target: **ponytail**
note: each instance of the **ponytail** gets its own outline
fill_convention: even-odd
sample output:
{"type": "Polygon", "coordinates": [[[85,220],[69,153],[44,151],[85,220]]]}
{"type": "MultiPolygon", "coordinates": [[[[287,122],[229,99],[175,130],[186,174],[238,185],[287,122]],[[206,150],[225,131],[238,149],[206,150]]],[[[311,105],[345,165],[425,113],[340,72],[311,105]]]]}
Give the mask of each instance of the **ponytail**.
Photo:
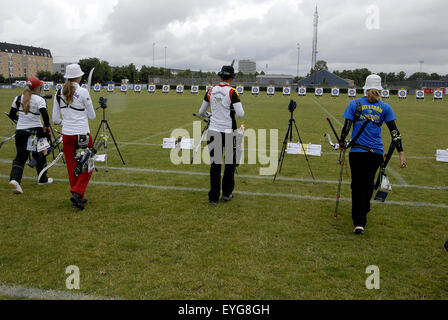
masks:
{"type": "Polygon", "coordinates": [[[30,102],[32,94],[33,93],[29,86],[26,86],[23,92],[22,107],[24,113],[27,114],[28,114],[30,107],[30,102]]]}
{"type": "Polygon", "coordinates": [[[380,101],[380,96],[381,98],[379,91],[376,89],[370,89],[368,90],[367,91],[367,98],[370,103],[378,103],[376,102],[380,101]]]}
{"type": "Polygon", "coordinates": [[[65,99],[67,104],[71,104],[73,101],[74,94],[76,90],[76,89],[71,80],[67,79],[63,86],[63,88],[62,93],[65,99]]]}

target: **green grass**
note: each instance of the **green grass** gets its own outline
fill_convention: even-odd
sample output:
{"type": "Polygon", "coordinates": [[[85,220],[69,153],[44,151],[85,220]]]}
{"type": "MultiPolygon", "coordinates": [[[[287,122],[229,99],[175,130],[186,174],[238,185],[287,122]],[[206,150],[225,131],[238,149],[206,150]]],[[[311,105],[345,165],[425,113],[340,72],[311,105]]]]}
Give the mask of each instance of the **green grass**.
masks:
{"type": "MultiPolygon", "coordinates": [[[[136,299],[448,299],[447,253],[442,246],[448,236],[446,209],[439,208],[373,204],[366,232],[361,238],[352,235],[351,206],[350,202],[341,202],[339,219],[333,219],[334,201],[321,201],[237,195],[232,203],[220,203],[214,208],[209,207],[206,192],[184,191],[90,184],[86,193],[89,203],[86,210],[78,212],[69,205],[69,183],[57,182],[47,187],[38,187],[34,180],[23,180],[24,195],[19,196],[11,194],[5,177],[0,184],[2,202],[0,213],[0,283],[46,289],[65,290],[65,267],[77,264],[81,273],[81,293],[136,299]],[[367,290],[365,269],[368,265],[378,265],[381,273],[381,290],[367,290]]],[[[116,150],[109,153],[109,165],[114,167],[147,168],[208,173],[208,165],[172,165],[169,151],[150,144],[159,144],[174,128],[183,127],[192,132],[192,112],[197,112],[204,95],[148,94],[103,94],[108,100],[107,118],[118,142],[140,142],[148,145],[120,145],[127,166],[122,166],[116,150]]],[[[397,157],[388,165],[410,185],[447,186],[448,178],[447,164],[435,162],[435,150],[447,148],[447,102],[404,100],[393,97],[389,100],[397,116],[409,165],[408,169],[400,170],[397,157]]],[[[334,100],[327,96],[319,99],[294,97],[298,104],[295,116],[303,141],[323,145],[323,157],[311,157],[310,162],[317,179],[335,181],[338,175],[337,154],[332,151],[323,134],[330,131],[323,108],[342,121],[342,114],[349,101],[344,95],[334,100]]],[[[279,129],[279,147],[288,124],[288,98],[278,94],[271,98],[262,95],[254,97],[246,93],[242,98],[246,128],[279,129]]],[[[115,170],[100,169],[91,180],[208,189],[209,176],[115,170]]],[[[266,180],[236,177],[236,191],[283,193],[335,198],[337,184],[266,180]]],[[[447,191],[395,187],[388,201],[416,201],[448,205],[447,191]]],[[[310,179],[304,157],[287,155],[281,176],[310,179]]],[[[0,93],[0,112],[7,112],[17,91],[4,89],[0,93]]],[[[14,156],[14,144],[8,141],[0,151],[0,159],[10,161],[14,156]]],[[[241,165],[239,175],[258,175],[259,165],[241,165]]],[[[13,128],[5,117],[0,122],[0,136],[12,135],[13,128]]],[[[67,179],[66,169],[59,165],[50,170],[50,177],[67,179]]],[[[12,165],[4,160],[0,165],[0,174],[8,177],[12,165]]],[[[97,119],[89,124],[95,134],[102,115],[97,110],[97,119]]],[[[350,185],[343,184],[342,197],[350,198],[350,185]]],[[[390,140],[385,126],[382,133],[387,146],[390,140]]],[[[35,176],[35,172],[26,167],[24,176],[35,176]]],[[[92,92],[92,99],[96,102],[100,95],[92,92]]],[[[392,183],[401,184],[391,174],[392,183]]]]}

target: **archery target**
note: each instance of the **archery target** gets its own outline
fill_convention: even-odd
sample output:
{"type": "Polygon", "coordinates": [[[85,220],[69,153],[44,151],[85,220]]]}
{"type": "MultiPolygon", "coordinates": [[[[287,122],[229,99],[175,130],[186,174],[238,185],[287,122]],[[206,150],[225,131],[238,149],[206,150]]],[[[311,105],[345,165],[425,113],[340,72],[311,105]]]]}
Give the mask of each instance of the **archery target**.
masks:
{"type": "Polygon", "coordinates": [[[407,96],[407,91],[402,89],[403,90],[399,90],[398,93],[398,97],[401,98],[406,98],[407,96]]]}
{"type": "Polygon", "coordinates": [[[288,87],[284,87],[283,90],[283,95],[288,95],[289,97],[290,93],[290,88],[288,87]]]}
{"type": "Polygon", "coordinates": [[[302,87],[301,86],[298,90],[298,94],[301,96],[306,96],[306,88],[302,87]]]}
{"type": "Polygon", "coordinates": [[[101,89],[101,88],[100,84],[95,84],[94,86],[94,90],[95,92],[99,92],[101,89]]]}
{"type": "Polygon", "coordinates": [[[82,84],[82,86],[80,87],[87,89],[87,84],[82,84]]]}
{"type": "Polygon", "coordinates": [[[242,86],[237,86],[236,89],[237,93],[241,95],[241,93],[242,95],[244,91],[244,87],[242,86]]]}
{"type": "Polygon", "coordinates": [[[200,88],[196,85],[192,85],[194,86],[191,86],[191,93],[198,93],[199,89],[200,88]]]}
{"type": "Polygon", "coordinates": [[[207,93],[212,87],[211,85],[207,85],[206,88],[207,93]]]}
{"type": "Polygon", "coordinates": [[[56,89],[59,90],[63,88],[63,85],[59,83],[56,85],[56,89]]]}
{"type": "Polygon", "coordinates": [[[156,88],[157,87],[153,84],[149,84],[151,85],[148,85],[148,92],[153,93],[155,92],[156,88]]]}
{"type": "Polygon", "coordinates": [[[121,92],[127,92],[128,86],[126,84],[122,84],[121,87],[121,92]]]}
{"type": "Polygon", "coordinates": [[[50,84],[48,83],[44,83],[43,87],[44,91],[49,91],[50,89],[50,84]]]}
{"type": "Polygon", "coordinates": [[[423,99],[424,97],[424,90],[417,90],[416,93],[416,98],[419,99],[423,99]]]}
{"type": "Polygon", "coordinates": [[[274,95],[275,91],[275,88],[271,86],[267,88],[267,94],[270,95],[274,95]]]}
{"type": "Polygon", "coordinates": [[[168,93],[170,89],[169,85],[163,85],[162,90],[163,93],[168,93]]]}
{"type": "Polygon", "coordinates": [[[323,94],[323,89],[321,88],[316,88],[315,91],[315,95],[318,96],[322,96],[323,94]]]}
{"type": "Polygon", "coordinates": [[[443,94],[442,90],[436,90],[434,93],[434,98],[437,99],[442,99],[443,95],[443,94]]]}
{"type": "Polygon", "coordinates": [[[252,95],[258,95],[259,93],[259,87],[252,87],[252,91],[251,89],[252,95]]]}
{"type": "Polygon", "coordinates": [[[384,89],[384,91],[383,89],[381,93],[382,97],[383,98],[389,98],[390,94],[390,91],[386,89],[384,89]]]}
{"type": "Polygon", "coordinates": [[[350,88],[352,89],[348,89],[348,96],[351,97],[355,97],[356,95],[356,89],[350,88]]]}
{"type": "Polygon", "coordinates": [[[115,87],[114,84],[108,84],[107,89],[108,92],[113,92],[115,87]]]}
{"type": "Polygon", "coordinates": [[[134,92],[141,92],[141,88],[142,89],[140,84],[136,84],[135,86],[134,84],[134,92]]]}
{"type": "Polygon", "coordinates": [[[177,85],[176,90],[177,93],[183,93],[184,89],[184,86],[182,85],[177,85]]]}
{"type": "Polygon", "coordinates": [[[332,96],[337,97],[335,96],[339,96],[339,89],[337,88],[333,88],[331,92],[332,96]]]}

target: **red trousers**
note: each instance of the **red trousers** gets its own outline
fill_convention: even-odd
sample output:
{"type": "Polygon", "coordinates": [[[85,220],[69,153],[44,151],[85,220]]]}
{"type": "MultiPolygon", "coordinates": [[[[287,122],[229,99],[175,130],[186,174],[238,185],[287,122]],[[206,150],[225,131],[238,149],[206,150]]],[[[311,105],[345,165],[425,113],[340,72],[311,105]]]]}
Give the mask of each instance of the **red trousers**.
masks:
{"type": "MultiPolygon", "coordinates": [[[[74,168],[76,167],[78,163],[75,159],[78,136],[63,135],[63,148],[71,189],[70,191],[79,194],[84,198],[84,194],[93,172],[86,171],[77,177],[73,173],[74,168]]],[[[89,142],[88,146],[92,148],[93,144],[92,138],[89,134],[89,142]]]]}

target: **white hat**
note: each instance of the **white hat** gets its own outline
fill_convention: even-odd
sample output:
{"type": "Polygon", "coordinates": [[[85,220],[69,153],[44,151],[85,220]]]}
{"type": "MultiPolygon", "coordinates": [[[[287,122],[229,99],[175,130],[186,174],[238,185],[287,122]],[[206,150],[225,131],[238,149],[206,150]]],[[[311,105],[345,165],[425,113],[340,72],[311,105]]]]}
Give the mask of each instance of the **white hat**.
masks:
{"type": "Polygon", "coordinates": [[[374,89],[381,90],[383,89],[381,85],[381,78],[380,76],[375,74],[372,74],[366,77],[365,86],[362,88],[365,90],[374,89]]]}
{"type": "Polygon", "coordinates": [[[69,64],[71,65],[67,65],[66,70],[66,74],[65,72],[64,78],[69,79],[74,79],[82,76],[84,73],[79,65],[80,64],[69,64]]]}

